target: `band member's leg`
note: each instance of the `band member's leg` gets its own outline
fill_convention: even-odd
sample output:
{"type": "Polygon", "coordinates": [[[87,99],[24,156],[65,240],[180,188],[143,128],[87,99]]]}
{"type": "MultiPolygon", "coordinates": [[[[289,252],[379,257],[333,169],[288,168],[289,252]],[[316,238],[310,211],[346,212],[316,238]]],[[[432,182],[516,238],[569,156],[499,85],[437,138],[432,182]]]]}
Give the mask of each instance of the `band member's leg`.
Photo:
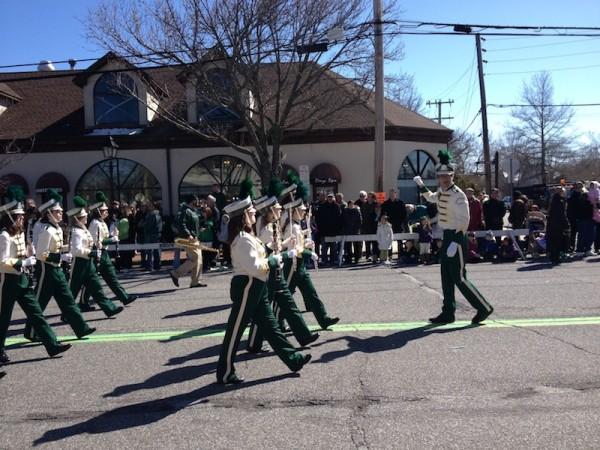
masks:
{"type": "Polygon", "coordinates": [[[124,303],[128,303],[129,296],[119,283],[114,266],[107,251],[102,251],[100,262],[98,266],[98,271],[108,286],[118,299],[119,300],[124,303]]]}

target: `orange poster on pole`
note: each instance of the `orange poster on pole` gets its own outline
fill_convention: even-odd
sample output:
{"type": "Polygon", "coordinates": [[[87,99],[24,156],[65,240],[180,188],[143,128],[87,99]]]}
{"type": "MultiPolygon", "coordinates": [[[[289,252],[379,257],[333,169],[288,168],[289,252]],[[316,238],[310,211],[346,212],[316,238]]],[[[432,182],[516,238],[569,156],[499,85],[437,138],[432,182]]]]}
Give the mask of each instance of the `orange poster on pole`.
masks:
{"type": "Polygon", "coordinates": [[[381,204],[386,200],[386,192],[377,192],[375,193],[376,197],[378,203],[381,204]]]}

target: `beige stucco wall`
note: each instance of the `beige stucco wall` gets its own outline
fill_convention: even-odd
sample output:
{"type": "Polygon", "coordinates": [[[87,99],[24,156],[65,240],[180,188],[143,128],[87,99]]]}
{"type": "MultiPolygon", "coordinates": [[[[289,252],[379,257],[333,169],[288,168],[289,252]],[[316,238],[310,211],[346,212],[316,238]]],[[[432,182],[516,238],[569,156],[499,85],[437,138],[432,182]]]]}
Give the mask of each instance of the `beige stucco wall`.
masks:
{"type": "MultiPolygon", "coordinates": [[[[331,163],[339,169],[343,180],[338,189],[348,198],[356,198],[360,190],[372,190],[374,185],[374,169],[373,162],[374,146],[372,142],[349,142],[347,143],[332,143],[293,145],[283,146],[284,162],[298,169],[300,165],[308,165],[310,170],[320,163],[331,163]]],[[[36,183],[40,176],[48,172],[58,172],[63,174],[69,182],[71,191],[67,197],[69,206],[79,179],[90,167],[104,159],[102,150],[78,152],[75,148],[72,152],[36,153],[25,155],[22,159],[14,161],[0,171],[0,176],[10,173],[15,173],[24,177],[28,183],[30,192],[34,192],[36,183]]],[[[171,150],[171,185],[173,200],[173,211],[177,206],[179,184],[187,171],[200,160],[215,155],[230,155],[250,162],[248,158],[228,148],[176,148],[171,150]]],[[[168,200],[167,149],[125,150],[120,149],[117,157],[130,159],[140,163],[153,173],[161,185],[163,206],[165,211],[171,210],[168,200]]],[[[435,156],[441,145],[413,142],[389,141],[386,145],[384,172],[384,187],[386,191],[393,187],[397,187],[397,176],[404,158],[413,150],[422,149],[435,156]]]]}

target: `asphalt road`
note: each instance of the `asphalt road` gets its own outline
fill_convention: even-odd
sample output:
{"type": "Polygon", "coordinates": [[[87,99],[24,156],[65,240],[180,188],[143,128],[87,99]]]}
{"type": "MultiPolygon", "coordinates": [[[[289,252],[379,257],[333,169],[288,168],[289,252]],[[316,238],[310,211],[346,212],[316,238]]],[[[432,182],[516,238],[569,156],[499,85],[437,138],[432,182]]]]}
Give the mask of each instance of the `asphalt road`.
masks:
{"type": "MultiPolygon", "coordinates": [[[[21,311],[17,308],[8,351],[14,362],[2,369],[8,373],[0,382],[0,448],[179,448],[257,448],[379,449],[390,448],[600,448],[600,258],[591,258],[553,268],[537,263],[469,266],[471,278],[497,310],[484,327],[468,326],[474,312],[462,300],[457,311],[458,322],[447,327],[428,328],[424,320],[440,311],[439,267],[390,268],[366,266],[312,271],[313,280],[331,314],[342,317],[339,325],[324,333],[310,350],[314,360],[298,374],[291,374],[272,352],[256,356],[239,351],[236,368],[248,381],[234,388],[215,385],[215,367],[229,308],[229,273],[208,274],[208,289],[175,289],[165,272],[157,275],[133,273],[125,280],[126,289],[143,296],[115,319],[104,319],[99,312],[85,314],[99,330],[88,340],[74,342],[73,348],[61,358],[47,359],[41,346],[19,344],[23,326],[21,311]]],[[[53,301],[47,312],[59,335],[70,336],[72,331],[61,324],[53,301]]],[[[308,323],[316,325],[313,315],[305,314],[308,323]]]]}

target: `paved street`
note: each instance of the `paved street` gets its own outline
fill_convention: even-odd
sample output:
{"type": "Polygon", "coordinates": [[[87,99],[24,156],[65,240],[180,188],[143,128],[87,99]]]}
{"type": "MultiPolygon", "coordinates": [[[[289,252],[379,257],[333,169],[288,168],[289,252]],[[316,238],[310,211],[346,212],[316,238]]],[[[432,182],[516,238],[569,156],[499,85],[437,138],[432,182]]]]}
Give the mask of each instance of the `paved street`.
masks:
{"type": "MultiPolygon", "coordinates": [[[[331,314],[342,317],[340,324],[325,332],[310,351],[314,359],[299,375],[291,374],[273,354],[249,355],[241,347],[236,370],[248,381],[237,387],[214,385],[216,361],[229,308],[229,273],[208,274],[208,289],[175,289],[165,271],[156,277],[134,272],[124,281],[128,290],[143,296],[116,319],[104,319],[100,312],[85,315],[100,330],[88,340],[78,342],[61,358],[47,359],[41,346],[19,344],[24,321],[17,307],[9,351],[13,363],[4,368],[8,375],[0,381],[0,448],[177,448],[320,448],[324,449],[441,448],[599,448],[600,440],[600,258],[591,258],[551,269],[543,263],[469,266],[471,277],[496,308],[495,319],[480,327],[468,326],[474,313],[463,301],[459,306],[457,324],[436,328],[426,327],[425,319],[440,312],[439,266],[402,269],[366,266],[312,272],[313,279],[331,314]]],[[[58,334],[68,337],[70,330],[61,323],[54,301],[47,312],[58,334]]],[[[316,325],[313,315],[305,314],[310,324],[316,325]]],[[[304,306],[297,292],[298,305],[304,306]]]]}

